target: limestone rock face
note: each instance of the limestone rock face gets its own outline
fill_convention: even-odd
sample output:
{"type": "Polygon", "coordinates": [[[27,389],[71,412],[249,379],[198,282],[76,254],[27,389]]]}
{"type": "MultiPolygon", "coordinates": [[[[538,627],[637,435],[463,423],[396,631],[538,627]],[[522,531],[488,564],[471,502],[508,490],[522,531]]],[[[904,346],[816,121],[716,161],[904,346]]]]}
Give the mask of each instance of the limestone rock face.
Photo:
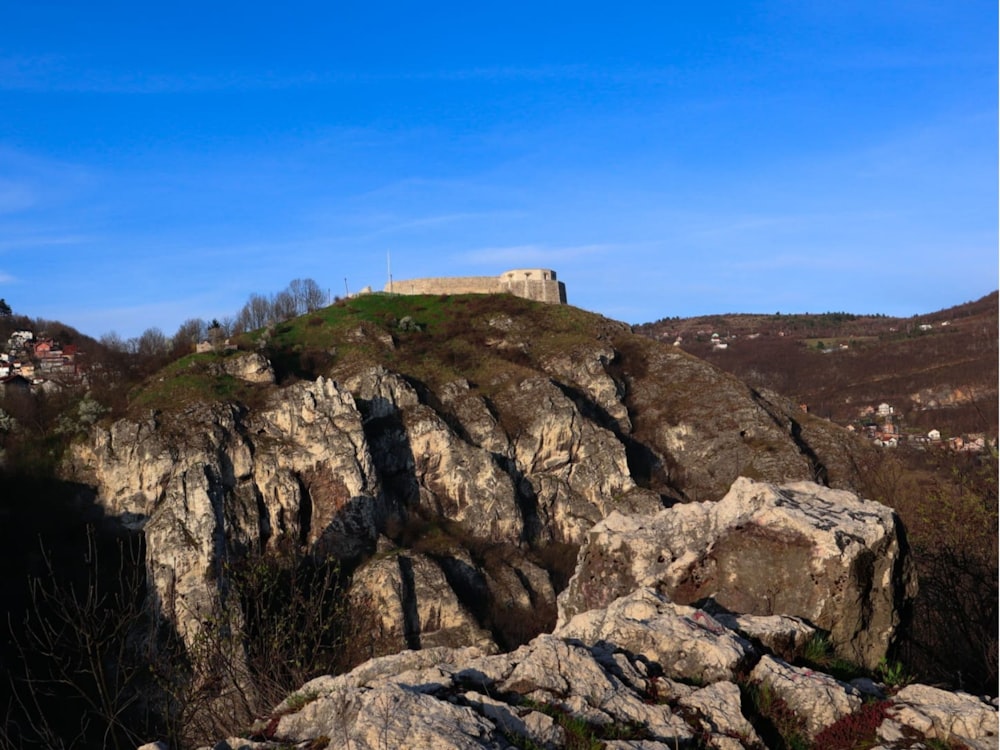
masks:
{"type": "Polygon", "coordinates": [[[377,559],[365,565],[355,575],[352,595],[357,599],[367,599],[373,619],[372,640],[376,655],[390,654],[407,649],[431,648],[437,646],[474,645],[489,651],[494,645],[489,633],[481,629],[473,616],[459,601],[440,567],[426,555],[401,552],[377,559]]]}
{"type": "MultiPolygon", "coordinates": [[[[72,479],[92,484],[108,513],[145,532],[149,573],[159,608],[189,638],[226,585],[220,577],[229,561],[278,546],[359,563],[372,554],[380,533],[400,539],[413,524],[444,525],[466,537],[523,550],[558,543],[580,545],[592,527],[612,513],[652,515],[670,503],[695,497],[715,500],[744,464],[763,476],[802,478],[815,475],[820,457],[796,435],[796,422],[778,407],[707,364],[631,334],[626,325],[605,320],[594,323],[594,335],[564,347],[560,341],[537,345],[535,328],[504,312],[491,315],[481,356],[499,356],[495,379],[484,386],[459,377],[434,386],[375,362],[393,357],[393,336],[378,324],[363,322],[336,345],[374,352],[370,360],[342,359],[328,371],[339,376],[278,386],[272,365],[259,353],[235,352],[203,365],[210,375],[240,379],[246,403],[197,403],[176,414],[168,409],[94,428],[90,442],[75,445],[70,463],[72,479]]],[[[483,614],[465,601],[470,591],[509,598],[513,609],[550,604],[552,581],[522,557],[511,569],[480,570],[463,593],[454,588],[465,580],[455,555],[443,570],[442,607],[456,594],[480,622],[483,614]]]]}
{"type": "Polygon", "coordinates": [[[288,387],[265,408],[249,416],[233,406],[197,406],[184,415],[184,432],[158,424],[155,416],[144,422],[121,420],[109,428],[95,430],[89,443],[78,445],[74,459],[82,472],[95,484],[106,509],[146,534],[147,563],[162,614],[175,624],[183,637],[193,638],[199,624],[211,610],[224,566],[229,560],[283,538],[295,545],[306,545],[347,558],[374,544],[382,503],[380,487],[363,436],[361,417],[350,394],[327,379],[288,387]]]}
{"type": "Polygon", "coordinates": [[[466,379],[447,383],[441,390],[439,395],[443,404],[461,425],[473,444],[497,456],[501,456],[508,459],[512,458],[510,443],[495,414],[491,411],[486,399],[472,390],[470,383],[466,379]]]}
{"type": "Polygon", "coordinates": [[[438,414],[428,407],[420,405],[407,410],[404,418],[410,449],[413,455],[415,477],[419,487],[419,506],[426,517],[449,519],[458,522],[476,536],[515,543],[520,540],[524,531],[524,522],[512,478],[490,453],[461,439],[438,414]]]}
{"type": "Polygon", "coordinates": [[[915,594],[915,581],[904,552],[895,513],[885,506],[808,482],[777,486],[740,478],[720,502],[678,505],[650,516],[612,514],[590,531],[567,590],[559,598],[561,624],[577,613],[606,605],[614,598],[642,586],[653,587],[681,603],[707,599],[729,611],[754,615],[791,614],[828,631],[839,656],[873,669],[885,655],[909,597],[915,594]]]}
{"type": "Polygon", "coordinates": [[[528,379],[506,395],[500,404],[506,413],[519,415],[519,422],[512,437],[513,458],[517,467],[530,484],[529,504],[546,536],[567,542],[580,543],[586,530],[614,508],[653,510],[663,506],[657,494],[639,491],[630,473],[624,446],[612,431],[583,416],[577,404],[549,379],[528,379]]]}
{"type": "Polygon", "coordinates": [[[588,349],[572,351],[560,356],[553,356],[542,363],[544,369],[551,374],[559,381],[571,384],[587,396],[614,424],[616,428],[626,435],[632,431],[632,425],[627,408],[624,403],[625,385],[611,376],[608,371],[609,365],[616,359],[617,354],[613,347],[605,345],[588,349]]]}

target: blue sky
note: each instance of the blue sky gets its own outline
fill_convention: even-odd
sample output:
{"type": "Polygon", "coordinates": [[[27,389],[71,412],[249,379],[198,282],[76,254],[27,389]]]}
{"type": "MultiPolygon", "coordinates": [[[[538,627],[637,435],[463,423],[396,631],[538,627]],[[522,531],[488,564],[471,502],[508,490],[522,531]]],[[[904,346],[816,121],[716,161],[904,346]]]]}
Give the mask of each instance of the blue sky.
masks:
{"type": "Polygon", "coordinates": [[[567,284],[570,303],[630,323],[707,313],[851,311],[911,316],[977,298],[998,287],[997,10],[996,2],[724,2],[710,3],[470,2],[170,3],[0,1],[0,294],[18,313],[64,321],[94,336],[113,331],[129,338],[154,325],[171,334],[184,319],[233,316],[252,293],[277,293],[293,278],[311,277],[334,294],[385,284],[387,252],[395,279],[443,275],[491,275],[519,267],[552,267],[567,284]]]}

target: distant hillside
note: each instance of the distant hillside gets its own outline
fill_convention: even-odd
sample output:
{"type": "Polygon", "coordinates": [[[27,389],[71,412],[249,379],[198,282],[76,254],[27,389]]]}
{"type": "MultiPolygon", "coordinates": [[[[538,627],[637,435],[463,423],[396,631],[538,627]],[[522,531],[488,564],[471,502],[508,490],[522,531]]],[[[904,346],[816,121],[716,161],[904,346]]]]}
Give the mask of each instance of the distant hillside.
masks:
{"type": "Polygon", "coordinates": [[[733,314],[666,319],[636,327],[640,332],[702,358],[757,387],[767,387],[808,406],[810,412],[845,425],[859,421],[862,409],[885,402],[893,406],[903,430],[916,434],[938,429],[944,437],[980,432],[996,438],[998,419],[998,295],[995,291],[981,299],[944,310],[908,318],[842,313],[808,314],[733,314]]]}

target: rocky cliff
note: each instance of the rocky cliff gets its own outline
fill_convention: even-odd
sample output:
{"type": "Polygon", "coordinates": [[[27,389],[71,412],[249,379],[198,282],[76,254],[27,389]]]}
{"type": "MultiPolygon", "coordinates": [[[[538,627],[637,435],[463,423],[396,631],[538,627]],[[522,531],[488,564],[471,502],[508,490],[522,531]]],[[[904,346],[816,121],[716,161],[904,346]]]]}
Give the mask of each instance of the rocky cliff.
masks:
{"type": "MultiPolygon", "coordinates": [[[[825,747],[829,733],[864,730],[890,748],[928,737],[992,748],[995,711],[977,699],[912,687],[898,693],[846,675],[838,665],[852,663],[855,676],[877,674],[904,619],[915,587],[903,532],[893,511],[852,494],[861,446],[850,435],[677,350],[634,335],[627,326],[576,310],[501,297],[385,298],[374,296],[244,338],[238,353],[197,355],[177,361],[132,395],[130,413],[76,444],[66,470],[92,486],[105,509],[145,535],[147,568],[156,611],[193,648],[222,607],[240,614],[227,577],[234,561],[280,549],[316,559],[336,558],[351,574],[350,601],[364,604],[363,653],[379,657],[340,677],[321,677],[290,696],[246,739],[226,741],[219,747],[559,747],[585,741],[624,747],[825,747]]],[[[244,673],[235,689],[253,691],[252,676],[244,673]]]]}
{"type": "MultiPolygon", "coordinates": [[[[739,479],[719,503],[679,505],[650,514],[611,514],[589,532],[570,586],[559,597],[560,621],[555,630],[505,654],[493,654],[490,642],[458,648],[425,643],[420,648],[374,659],[341,676],[322,676],[304,684],[254,723],[244,735],[215,742],[213,750],[274,750],[287,747],[420,748],[677,748],[726,750],[961,747],[982,750],[998,748],[996,701],[907,682],[897,669],[884,661],[884,650],[913,586],[897,520],[889,508],[808,482],[777,486],[739,479]],[[688,599],[696,594],[680,585],[712,558],[718,574],[696,576],[711,594],[690,605],[675,600],[666,590],[688,599]],[[845,649],[863,658],[881,656],[874,670],[837,657],[845,649]],[[867,612],[867,630],[860,632],[855,617],[867,612]],[[743,566],[726,565],[734,553],[743,555],[743,566]],[[769,576],[775,585],[762,592],[760,582],[769,576]]],[[[413,576],[435,586],[433,568],[421,571],[415,559],[413,576]]],[[[482,636],[467,632],[467,644],[482,636]]]]}
{"type": "Polygon", "coordinates": [[[130,416],[97,429],[73,451],[70,472],[96,487],[101,504],[147,536],[147,563],[161,614],[189,641],[225,591],[224,567],[232,560],[281,545],[341,559],[357,570],[356,581],[378,599],[412,614],[406,621],[385,622],[387,649],[419,644],[477,642],[483,639],[483,600],[554,613],[554,569],[532,553],[557,545],[579,545],[592,527],[613,512],[651,514],[680,502],[720,498],[740,474],[774,482],[814,478],[845,489],[852,486],[851,450],[863,450],[847,433],[797,411],[776,396],[760,393],[699,360],[631,333],[627,326],[569,307],[552,307],[510,297],[396,298],[372,295],[246,338],[240,344],[250,351],[189,356],[154,377],[133,397],[130,416]],[[447,531],[447,543],[422,555],[410,554],[415,529],[447,531]],[[502,564],[491,564],[468,549],[485,543],[507,547],[502,564]],[[424,615],[441,611],[439,597],[451,598],[448,617],[424,615]]]}

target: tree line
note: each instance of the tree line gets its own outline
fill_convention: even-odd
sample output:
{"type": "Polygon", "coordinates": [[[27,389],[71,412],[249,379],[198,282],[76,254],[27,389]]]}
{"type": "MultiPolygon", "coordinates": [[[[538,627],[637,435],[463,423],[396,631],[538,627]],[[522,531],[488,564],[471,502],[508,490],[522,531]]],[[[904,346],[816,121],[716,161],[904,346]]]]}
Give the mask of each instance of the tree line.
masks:
{"type": "Polygon", "coordinates": [[[293,279],[285,289],[271,295],[252,293],[241,309],[234,315],[208,321],[201,318],[191,318],[182,322],[173,336],[167,336],[159,327],[150,327],[137,337],[124,339],[114,332],[106,333],[99,341],[108,350],[137,356],[141,359],[161,361],[189,353],[197,343],[205,341],[216,343],[245,332],[255,330],[317,310],[328,303],[327,295],[313,278],[293,279]]]}

